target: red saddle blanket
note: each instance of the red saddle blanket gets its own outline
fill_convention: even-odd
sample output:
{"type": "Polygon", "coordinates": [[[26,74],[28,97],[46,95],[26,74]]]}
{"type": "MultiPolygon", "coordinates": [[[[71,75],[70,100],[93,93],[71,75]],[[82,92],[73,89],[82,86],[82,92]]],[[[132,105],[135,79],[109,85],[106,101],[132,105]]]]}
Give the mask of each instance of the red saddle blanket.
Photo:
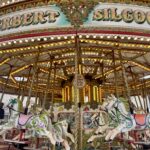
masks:
{"type": "Polygon", "coordinates": [[[141,126],[145,125],[146,121],[146,116],[148,115],[144,114],[134,114],[134,119],[135,117],[136,124],[141,126]]]}
{"type": "Polygon", "coordinates": [[[33,115],[29,115],[21,114],[19,116],[18,123],[19,125],[24,126],[27,122],[32,116],[33,115]]]}

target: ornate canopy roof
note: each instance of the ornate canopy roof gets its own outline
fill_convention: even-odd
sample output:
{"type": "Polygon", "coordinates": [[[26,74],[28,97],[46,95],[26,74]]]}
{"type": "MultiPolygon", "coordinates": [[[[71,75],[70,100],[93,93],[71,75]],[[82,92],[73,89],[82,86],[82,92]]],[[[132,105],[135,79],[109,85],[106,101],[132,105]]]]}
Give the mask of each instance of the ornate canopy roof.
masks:
{"type": "MultiPolygon", "coordinates": [[[[117,81],[117,87],[121,93],[124,89],[124,83],[122,73],[121,61],[125,67],[125,69],[129,85],[133,91],[136,89],[142,88],[142,86],[149,88],[149,80],[142,80],[143,77],[150,74],[150,43],[149,45],[150,38],[150,34],[148,30],[142,30],[118,28],[108,28],[92,27],[86,28],[82,26],[82,19],[87,17],[89,12],[98,2],[97,0],[89,2],[83,0],[78,2],[76,1],[67,1],[63,0],[56,3],[55,1],[45,1],[35,0],[37,1],[25,2],[19,2],[10,6],[4,6],[0,12],[2,16],[7,10],[11,11],[18,8],[32,7],[32,5],[43,5],[43,3],[55,3],[59,6],[70,21],[73,26],[66,28],[46,29],[7,35],[1,36],[0,51],[0,77],[1,91],[6,83],[7,78],[12,66],[12,68],[9,80],[7,84],[9,88],[6,90],[13,93],[17,92],[20,87],[24,87],[29,88],[33,79],[33,76],[36,63],[38,67],[34,81],[34,86],[32,90],[42,92],[46,90],[46,86],[50,68],[51,70],[50,84],[49,93],[54,89],[56,94],[61,94],[62,84],[64,82],[70,81],[73,79],[75,72],[75,55],[78,50],[78,56],[79,72],[83,74],[86,79],[90,80],[94,80],[104,87],[102,88],[110,92],[114,91],[117,81]],[[79,10],[78,6],[84,6],[82,10],[85,10],[83,14],[78,14],[79,10]],[[73,8],[75,5],[74,13],[69,13],[73,8]],[[117,79],[114,78],[114,71],[117,75],[117,79]],[[67,9],[65,4],[69,4],[67,9]],[[121,51],[122,58],[120,55],[121,51]],[[52,62],[52,66],[50,66],[52,62]]],[[[148,0],[143,1],[143,3],[148,5],[148,0]]],[[[142,1],[134,0],[133,3],[137,2],[137,3],[142,1]]]]}

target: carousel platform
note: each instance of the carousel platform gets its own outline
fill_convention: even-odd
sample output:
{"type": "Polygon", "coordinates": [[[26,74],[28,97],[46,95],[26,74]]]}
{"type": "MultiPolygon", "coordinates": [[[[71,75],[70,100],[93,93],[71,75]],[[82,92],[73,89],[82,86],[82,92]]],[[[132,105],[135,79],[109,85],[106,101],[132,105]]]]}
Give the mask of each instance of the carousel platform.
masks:
{"type": "Polygon", "coordinates": [[[12,145],[5,143],[0,143],[0,150],[17,150],[17,148],[16,148],[12,145]]]}
{"type": "Polygon", "coordinates": [[[21,144],[25,144],[26,143],[16,141],[8,140],[1,140],[0,143],[0,150],[16,150],[20,149],[21,144]]]}

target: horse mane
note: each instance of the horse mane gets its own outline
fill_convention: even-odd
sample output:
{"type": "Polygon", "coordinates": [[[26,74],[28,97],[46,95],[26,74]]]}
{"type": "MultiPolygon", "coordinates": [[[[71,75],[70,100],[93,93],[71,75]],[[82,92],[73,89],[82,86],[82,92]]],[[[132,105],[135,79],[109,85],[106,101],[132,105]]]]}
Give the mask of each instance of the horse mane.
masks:
{"type": "Polygon", "coordinates": [[[128,112],[130,111],[130,107],[127,99],[123,98],[124,97],[119,97],[119,100],[123,103],[125,107],[128,112]]]}

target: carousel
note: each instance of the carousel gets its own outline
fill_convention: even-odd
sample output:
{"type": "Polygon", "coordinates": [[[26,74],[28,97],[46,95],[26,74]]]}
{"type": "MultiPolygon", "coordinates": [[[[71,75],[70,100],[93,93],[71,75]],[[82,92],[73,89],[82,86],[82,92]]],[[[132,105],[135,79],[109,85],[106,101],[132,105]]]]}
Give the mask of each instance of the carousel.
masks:
{"type": "Polygon", "coordinates": [[[0,150],[105,150],[141,150],[150,149],[150,93],[149,95],[150,80],[150,4],[149,0],[46,0],[0,0],[0,109],[7,111],[7,115],[0,110],[0,150]]]}

